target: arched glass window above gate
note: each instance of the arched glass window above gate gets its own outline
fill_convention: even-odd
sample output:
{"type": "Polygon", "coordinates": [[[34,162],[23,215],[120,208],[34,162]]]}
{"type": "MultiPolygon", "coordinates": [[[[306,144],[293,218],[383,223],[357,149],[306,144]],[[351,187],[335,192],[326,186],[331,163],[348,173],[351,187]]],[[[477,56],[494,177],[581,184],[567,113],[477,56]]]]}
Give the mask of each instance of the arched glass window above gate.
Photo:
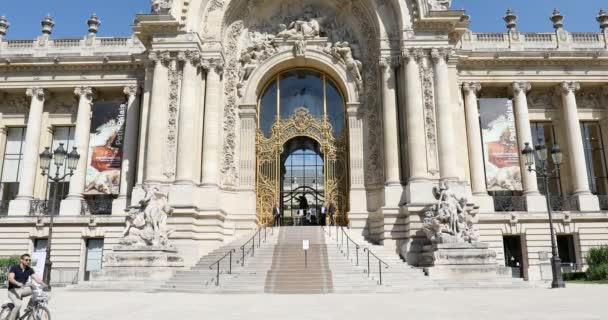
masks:
{"type": "Polygon", "coordinates": [[[280,73],[267,84],[261,96],[259,103],[259,127],[266,137],[270,137],[273,124],[278,120],[285,120],[294,115],[295,109],[305,107],[313,117],[321,119],[326,115],[328,120],[332,125],[334,137],[338,137],[342,132],[345,124],[345,106],[343,96],[334,81],[323,72],[310,69],[294,69],[280,73]]]}

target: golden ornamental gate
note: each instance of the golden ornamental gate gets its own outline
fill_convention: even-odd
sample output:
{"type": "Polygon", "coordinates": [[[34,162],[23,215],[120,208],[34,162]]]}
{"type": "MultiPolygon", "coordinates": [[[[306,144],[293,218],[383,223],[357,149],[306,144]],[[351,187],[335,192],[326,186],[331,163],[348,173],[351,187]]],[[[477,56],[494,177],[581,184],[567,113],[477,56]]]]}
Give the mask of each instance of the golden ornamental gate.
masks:
{"type": "Polygon", "coordinates": [[[307,137],[319,143],[324,161],[324,198],[326,203],[333,202],[336,210],[335,215],[336,222],[341,225],[346,225],[348,221],[346,214],[348,210],[348,188],[347,143],[348,139],[346,130],[343,130],[338,138],[334,137],[331,125],[326,116],[322,118],[315,118],[306,107],[298,107],[292,116],[286,119],[276,120],[272,127],[270,137],[266,138],[262,130],[258,129],[256,139],[257,172],[256,176],[257,220],[258,225],[267,226],[272,224],[272,209],[275,203],[280,201],[281,175],[281,156],[285,143],[296,137],[307,137]]]}

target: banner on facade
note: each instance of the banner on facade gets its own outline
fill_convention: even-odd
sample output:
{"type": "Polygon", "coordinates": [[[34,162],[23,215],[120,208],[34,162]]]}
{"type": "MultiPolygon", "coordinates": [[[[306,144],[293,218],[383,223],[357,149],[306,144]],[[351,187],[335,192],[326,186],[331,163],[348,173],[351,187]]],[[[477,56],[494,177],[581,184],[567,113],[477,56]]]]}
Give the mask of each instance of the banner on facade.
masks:
{"type": "Polygon", "coordinates": [[[124,129],[126,117],[126,104],[122,104],[114,102],[101,102],[94,105],[92,115],[87,165],[85,194],[101,195],[102,194],[118,194],[119,192],[123,145],[124,141],[124,129]]]}
{"type": "Polygon", "coordinates": [[[490,98],[479,100],[480,108],[480,120],[481,124],[487,187],[488,191],[513,191],[522,190],[522,185],[519,158],[520,151],[518,146],[513,105],[512,101],[508,99],[490,98]]]}

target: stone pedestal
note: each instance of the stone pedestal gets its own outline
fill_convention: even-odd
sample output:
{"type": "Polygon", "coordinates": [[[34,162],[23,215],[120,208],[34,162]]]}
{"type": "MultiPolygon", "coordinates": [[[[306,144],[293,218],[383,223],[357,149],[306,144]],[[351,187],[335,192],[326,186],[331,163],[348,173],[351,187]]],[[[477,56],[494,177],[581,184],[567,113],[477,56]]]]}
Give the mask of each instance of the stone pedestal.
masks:
{"type": "Polygon", "coordinates": [[[431,279],[491,279],[499,277],[511,277],[510,269],[498,266],[496,262],[496,252],[488,248],[488,245],[484,243],[462,243],[448,243],[425,246],[422,256],[422,263],[431,267],[426,267],[425,271],[431,279]]]}
{"type": "Polygon", "coordinates": [[[176,269],[184,267],[184,261],[175,248],[148,246],[116,246],[111,253],[107,254],[104,260],[104,265],[103,270],[91,274],[91,281],[123,281],[146,280],[165,280],[170,278],[174,273],[176,269]]]}

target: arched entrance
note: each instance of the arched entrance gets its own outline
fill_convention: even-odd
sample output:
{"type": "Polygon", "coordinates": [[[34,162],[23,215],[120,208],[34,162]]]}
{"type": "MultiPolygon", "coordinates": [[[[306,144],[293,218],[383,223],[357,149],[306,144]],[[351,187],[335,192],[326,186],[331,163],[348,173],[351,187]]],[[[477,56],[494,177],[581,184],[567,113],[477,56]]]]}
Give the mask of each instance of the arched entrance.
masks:
{"type": "Polygon", "coordinates": [[[280,203],[284,217],[292,218],[304,204],[320,213],[322,207],[334,203],[336,223],[347,224],[348,196],[348,152],[347,147],[348,135],[345,117],[344,98],[335,83],[324,73],[310,69],[294,69],[280,73],[267,84],[258,102],[258,126],[256,142],[257,171],[256,176],[257,213],[258,225],[268,225],[272,223],[272,209],[275,203],[280,203]]]}

